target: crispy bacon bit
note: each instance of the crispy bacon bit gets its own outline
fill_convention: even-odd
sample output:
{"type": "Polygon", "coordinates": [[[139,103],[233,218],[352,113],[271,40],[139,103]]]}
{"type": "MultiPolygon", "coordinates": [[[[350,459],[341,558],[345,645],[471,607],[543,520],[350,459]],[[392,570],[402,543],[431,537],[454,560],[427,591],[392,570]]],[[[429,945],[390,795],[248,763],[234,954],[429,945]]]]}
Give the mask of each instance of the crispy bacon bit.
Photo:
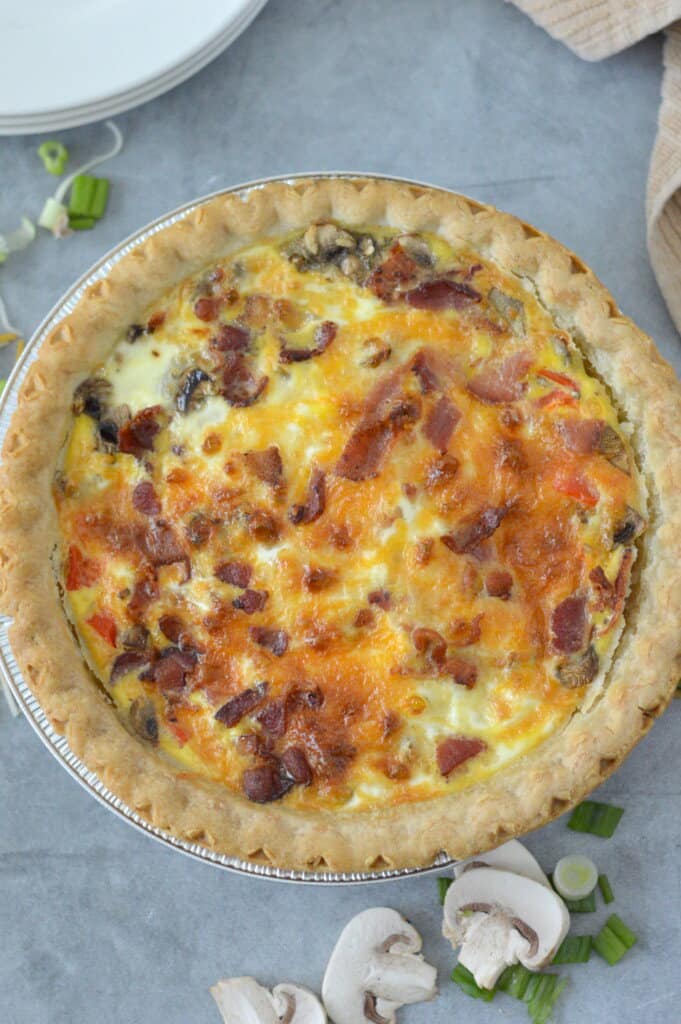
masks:
{"type": "Polygon", "coordinates": [[[443,452],[446,450],[454,430],[461,418],[460,412],[447,396],[443,395],[428,413],[423,426],[423,433],[433,446],[443,452]]]}
{"type": "Polygon", "coordinates": [[[194,514],[188,524],[185,531],[189,540],[194,546],[199,547],[206,543],[210,536],[212,528],[211,522],[208,516],[200,512],[194,514]]]}
{"type": "Polygon", "coordinates": [[[97,612],[87,619],[86,623],[104,639],[110,646],[115,647],[117,638],[117,631],[116,622],[110,614],[105,612],[97,612]]]}
{"type": "Polygon", "coordinates": [[[268,763],[258,767],[245,770],[242,777],[242,784],[245,796],[254,803],[268,803],[281,798],[294,784],[294,780],[287,774],[283,775],[277,763],[268,763]]]}
{"type": "Polygon", "coordinates": [[[250,333],[246,328],[233,324],[224,324],[220,326],[217,334],[211,341],[211,347],[216,350],[222,352],[237,352],[244,353],[249,348],[250,342],[250,333]]]}
{"type": "Polygon", "coordinates": [[[284,751],[281,757],[281,762],[288,776],[297,784],[306,786],[312,782],[312,771],[304,751],[300,746],[291,746],[284,751]]]}
{"type": "Polygon", "coordinates": [[[420,402],[396,393],[394,378],[388,378],[379,383],[367,400],[366,407],[367,411],[352,433],[336,465],[335,471],[337,475],[353,481],[359,481],[371,478],[377,475],[382,460],[389,446],[400,430],[417,420],[421,413],[420,402]]]}
{"type": "Polygon", "coordinates": [[[240,722],[242,718],[256,708],[265,698],[269,683],[263,681],[250,688],[244,690],[229,700],[215,713],[214,718],[227,727],[232,727],[240,722]]]}
{"type": "Polygon", "coordinates": [[[274,488],[279,487],[282,481],[283,471],[283,464],[278,446],[273,445],[263,450],[245,452],[244,459],[249,469],[255,474],[258,479],[274,488]]]}
{"type": "Polygon", "coordinates": [[[455,456],[448,454],[444,454],[428,463],[426,471],[426,478],[425,482],[427,490],[434,490],[450,482],[457,474],[459,467],[459,461],[455,456]]]}
{"type": "Polygon", "coordinates": [[[443,535],[440,539],[449,549],[458,554],[469,552],[485,539],[491,536],[497,529],[510,510],[506,505],[499,507],[489,507],[462,521],[452,533],[443,535]]]}
{"type": "Polygon", "coordinates": [[[491,363],[469,380],[467,388],[474,396],[487,403],[494,404],[509,402],[519,399],[525,391],[527,383],[524,379],[533,361],[532,354],[522,351],[510,356],[498,363],[491,363]]]}
{"type": "Polygon", "coordinates": [[[425,282],[408,292],[404,296],[408,304],[415,308],[437,311],[449,309],[461,309],[480,302],[482,298],[481,294],[471,286],[467,284],[444,278],[425,282]]]}
{"type": "Polygon", "coordinates": [[[163,520],[158,520],[146,530],[143,536],[143,548],[150,561],[154,566],[167,565],[186,560],[187,556],[183,547],[178,539],[172,526],[163,520]]]}
{"type": "Polygon", "coordinates": [[[143,576],[136,580],[131,598],[127,606],[128,613],[133,620],[142,617],[150,603],[157,599],[159,595],[159,589],[156,577],[155,572],[147,570],[143,576]]]}
{"type": "Polygon", "coordinates": [[[354,627],[361,628],[367,626],[373,626],[375,623],[375,616],[371,609],[363,608],[358,611],[354,621],[354,627]]]}
{"type": "Polygon", "coordinates": [[[369,604],[375,605],[384,610],[388,610],[391,606],[391,597],[390,592],[384,589],[380,589],[370,592],[368,595],[368,600],[369,604]]]}
{"type": "Polygon", "coordinates": [[[250,589],[246,589],[243,593],[233,600],[232,604],[235,609],[241,610],[248,614],[252,614],[263,609],[269,595],[267,591],[259,591],[250,589]]]}
{"type": "Polygon", "coordinates": [[[274,629],[262,626],[258,626],[249,628],[249,634],[252,640],[260,646],[268,650],[277,657],[281,657],[286,651],[288,647],[289,637],[287,632],[282,629],[274,629]]]}
{"type": "Polygon", "coordinates": [[[493,570],[487,574],[485,581],[485,588],[486,592],[489,596],[499,598],[502,600],[508,600],[511,595],[513,584],[513,577],[509,572],[502,570],[493,570]]]}
{"type": "Polygon", "coordinates": [[[66,576],[66,590],[71,591],[92,586],[100,579],[100,573],[99,566],[93,560],[86,558],[76,545],[70,545],[68,555],[68,562],[66,576]]]}
{"type": "Polygon", "coordinates": [[[432,360],[427,349],[421,349],[416,354],[413,359],[411,366],[412,371],[418,379],[422,394],[427,394],[441,387],[441,383],[432,360]]]}
{"type": "Polygon", "coordinates": [[[318,566],[305,566],[303,574],[303,583],[307,590],[313,593],[318,592],[327,588],[334,582],[337,576],[335,570],[318,566]]]}
{"type": "Polygon", "coordinates": [[[261,543],[268,544],[274,543],[278,540],[280,531],[280,525],[274,516],[265,510],[257,509],[248,514],[247,524],[249,534],[261,543]]]}
{"type": "Polygon", "coordinates": [[[447,738],[438,744],[436,753],[438,768],[443,776],[447,776],[456,768],[466,761],[482,752],[486,749],[486,743],[480,739],[456,736],[447,738]]]}
{"type": "Polygon", "coordinates": [[[448,636],[451,644],[456,647],[467,647],[475,644],[480,640],[481,634],[481,623],[484,615],[480,613],[471,620],[461,619],[455,619],[450,624],[448,632],[448,636]]]}
{"type": "Polygon", "coordinates": [[[417,651],[425,656],[426,660],[430,667],[440,670],[445,664],[447,649],[446,641],[437,631],[424,627],[418,627],[412,631],[412,641],[417,651]]]}
{"type": "Polygon", "coordinates": [[[252,567],[246,563],[235,561],[222,563],[215,567],[214,574],[218,579],[225,583],[244,589],[248,587],[252,576],[252,567]]]}
{"type": "Polygon", "coordinates": [[[160,690],[165,691],[182,689],[185,684],[187,674],[192,671],[195,666],[197,658],[195,653],[191,651],[184,651],[174,646],[165,648],[149,670],[148,677],[154,681],[160,690]]]}
{"type": "Polygon", "coordinates": [[[443,667],[444,673],[451,675],[455,683],[470,689],[474,686],[477,680],[478,672],[477,667],[473,664],[465,659],[456,656],[448,659],[443,667]]]}
{"type": "Polygon", "coordinates": [[[367,279],[366,286],[376,294],[378,298],[386,302],[392,302],[399,286],[410,282],[418,275],[419,265],[405,250],[397,241],[391,246],[386,260],[380,265],[374,269],[367,279]]]}
{"type": "Polygon", "coordinates": [[[217,319],[222,303],[222,299],[218,296],[211,297],[205,296],[198,299],[194,305],[194,313],[196,317],[202,321],[207,322],[217,319]]]}
{"type": "Polygon", "coordinates": [[[138,458],[143,458],[145,452],[153,450],[154,439],[160,430],[160,426],[157,419],[162,410],[160,405],[145,408],[139,412],[131,419],[121,427],[118,433],[118,444],[121,452],[131,454],[138,458]]]}
{"type": "Polygon", "coordinates": [[[563,418],[556,421],[557,429],[566,446],[570,451],[583,455],[592,453],[598,450],[605,426],[604,420],[594,419],[581,419],[575,418],[567,419],[563,418]]]}
{"type": "Polygon", "coordinates": [[[134,489],[132,495],[132,502],[133,506],[137,511],[146,515],[158,515],[161,510],[161,505],[152,483],[148,481],[144,481],[137,484],[134,489]]]}
{"type": "Polygon", "coordinates": [[[324,703],[324,696],[323,692],[319,686],[306,689],[302,689],[299,687],[294,687],[289,694],[287,698],[288,705],[293,709],[305,709],[318,710],[324,703]]]}
{"type": "Polygon", "coordinates": [[[280,699],[276,699],[271,701],[255,716],[265,733],[272,737],[277,738],[283,736],[286,730],[286,704],[284,700],[280,699]]]}
{"type": "Polygon", "coordinates": [[[553,645],[556,650],[563,653],[573,653],[579,651],[584,647],[587,629],[586,598],[582,595],[572,595],[561,602],[553,611],[551,617],[551,629],[553,645]]]}
{"type": "Polygon", "coordinates": [[[174,644],[179,644],[182,636],[185,631],[185,625],[179,617],[169,614],[165,614],[159,620],[159,628],[163,635],[174,644]]]}
{"type": "Polygon", "coordinates": [[[308,484],[305,504],[292,506],[289,512],[289,520],[296,525],[303,524],[308,524],[317,520],[325,510],[326,496],[326,477],[324,472],[317,468],[313,468],[308,484]]]}
{"type": "Polygon", "coordinates": [[[118,679],[132,671],[148,664],[150,660],[150,656],[142,652],[128,651],[117,656],[113,663],[110,674],[109,680],[109,684],[113,685],[118,679]]]}
{"type": "Polygon", "coordinates": [[[264,376],[257,380],[253,376],[249,364],[241,352],[230,351],[225,353],[222,375],[222,387],[220,393],[230,404],[236,407],[247,407],[255,403],[264,391],[268,382],[268,377],[264,376]]]}

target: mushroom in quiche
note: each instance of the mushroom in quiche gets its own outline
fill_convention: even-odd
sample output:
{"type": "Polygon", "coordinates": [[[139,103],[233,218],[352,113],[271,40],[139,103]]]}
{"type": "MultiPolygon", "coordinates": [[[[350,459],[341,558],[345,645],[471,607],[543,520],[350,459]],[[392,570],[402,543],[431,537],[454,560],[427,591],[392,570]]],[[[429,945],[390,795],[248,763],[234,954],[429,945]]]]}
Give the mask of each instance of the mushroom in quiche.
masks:
{"type": "Polygon", "coordinates": [[[465,871],[449,886],[444,905],[443,933],[455,947],[460,946],[459,962],[470,971],[481,988],[492,989],[506,967],[519,962],[530,970],[538,970],[548,964],[568,931],[570,920],[566,905],[560,897],[544,884],[524,876],[492,867],[480,866],[465,871]]]}
{"type": "Polygon", "coordinates": [[[357,914],[344,928],[329,960],[322,985],[322,1000],[334,1024],[394,1024],[396,1012],[402,1005],[431,1000],[436,992],[436,969],[425,961],[420,953],[422,942],[419,934],[395,909],[376,907],[357,914]]]}
{"type": "Polygon", "coordinates": [[[549,881],[538,862],[527,848],[517,840],[511,840],[498,847],[485,853],[474,856],[458,863],[454,867],[454,875],[457,879],[466,871],[482,866],[494,867],[500,870],[520,875],[533,880],[546,887],[551,888],[549,881]]]}
{"type": "Polygon", "coordinates": [[[271,993],[253,978],[247,976],[220,980],[210,990],[225,1024],[327,1024],[326,1014],[318,998],[306,988],[289,983],[283,983],[275,987],[271,993]]]}

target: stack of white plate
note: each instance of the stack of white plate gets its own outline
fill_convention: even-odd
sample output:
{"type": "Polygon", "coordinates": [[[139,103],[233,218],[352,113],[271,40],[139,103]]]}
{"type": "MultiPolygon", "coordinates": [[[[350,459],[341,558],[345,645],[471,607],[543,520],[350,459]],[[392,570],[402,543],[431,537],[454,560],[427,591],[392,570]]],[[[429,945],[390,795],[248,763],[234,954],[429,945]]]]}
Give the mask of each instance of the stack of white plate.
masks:
{"type": "Polygon", "coordinates": [[[0,18],[2,57],[0,64],[0,135],[39,133],[64,129],[110,117],[152,99],[190,77],[223,51],[248,26],[267,0],[192,0],[188,2],[155,0],[5,0],[0,18]]]}

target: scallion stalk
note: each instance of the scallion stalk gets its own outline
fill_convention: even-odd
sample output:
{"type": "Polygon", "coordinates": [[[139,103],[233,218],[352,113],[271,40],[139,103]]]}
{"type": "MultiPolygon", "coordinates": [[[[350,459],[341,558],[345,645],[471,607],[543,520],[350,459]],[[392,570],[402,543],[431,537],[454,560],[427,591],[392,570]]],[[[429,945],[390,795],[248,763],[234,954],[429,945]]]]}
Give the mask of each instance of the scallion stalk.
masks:
{"type": "Polygon", "coordinates": [[[454,879],[443,877],[437,879],[439,898],[440,905],[444,905],[447,892],[454,879]]]}
{"type": "Polygon", "coordinates": [[[567,985],[567,979],[554,974],[535,975],[538,981],[532,988],[531,995],[529,985],[525,998],[532,1024],[548,1024],[557,999],[567,985]]]}
{"type": "Polygon", "coordinates": [[[613,914],[609,917],[607,922],[598,934],[592,940],[594,948],[606,961],[611,966],[617,963],[637,941],[636,936],[617,915],[613,914]]]}
{"type": "Polygon", "coordinates": [[[605,904],[609,904],[614,901],[614,895],[607,875],[603,874],[598,877],[598,885],[602,895],[605,904]]]}
{"type": "Polygon", "coordinates": [[[454,969],[451,976],[451,980],[457,984],[468,996],[488,1002],[494,998],[495,990],[482,989],[476,984],[473,974],[459,962],[454,969]]]}
{"type": "Polygon", "coordinates": [[[575,808],[568,822],[568,827],[574,831],[589,833],[604,838],[609,838],[613,835],[625,809],[611,805],[594,801],[584,801],[575,808]]]}
{"type": "Polygon", "coordinates": [[[589,961],[590,957],[592,941],[590,935],[580,936],[572,936],[568,935],[563,941],[552,961],[552,964],[584,963],[589,961]]]}
{"type": "Polygon", "coordinates": [[[534,974],[521,964],[516,964],[505,969],[497,982],[496,989],[506,992],[508,995],[520,1000],[524,999],[527,988],[534,974]]]}

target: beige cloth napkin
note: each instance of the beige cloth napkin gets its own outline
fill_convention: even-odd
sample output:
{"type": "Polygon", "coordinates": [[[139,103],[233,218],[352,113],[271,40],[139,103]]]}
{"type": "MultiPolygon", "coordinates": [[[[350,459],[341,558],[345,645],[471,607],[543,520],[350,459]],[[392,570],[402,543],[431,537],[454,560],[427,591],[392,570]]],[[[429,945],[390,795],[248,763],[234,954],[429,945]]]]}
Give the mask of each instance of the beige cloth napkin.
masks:
{"type": "Polygon", "coordinates": [[[665,28],[664,71],[658,132],[652,155],[647,188],[647,229],[650,258],[659,285],[678,330],[681,332],[681,19],[681,0],[512,0],[515,4],[554,37],[566,44],[583,59],[593,61],[607,57],[633,44],[648,35],[665,28]]]}

